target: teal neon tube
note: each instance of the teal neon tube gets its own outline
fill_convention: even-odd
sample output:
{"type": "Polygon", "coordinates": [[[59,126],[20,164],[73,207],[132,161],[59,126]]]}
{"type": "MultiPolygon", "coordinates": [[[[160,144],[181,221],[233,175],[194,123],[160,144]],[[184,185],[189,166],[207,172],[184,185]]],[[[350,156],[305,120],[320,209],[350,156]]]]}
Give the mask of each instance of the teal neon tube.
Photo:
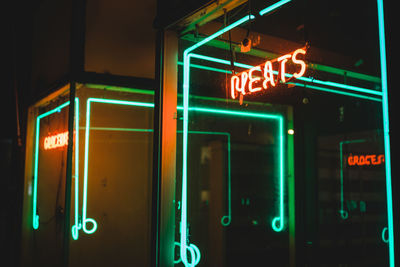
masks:
{"type": "MultiPolygon", "coordinates": [[[[306,77],[300,77],[296,79],[298,80],[310,83],[339,88],[354,92],[361,93],[370,94],[376,96],[382,96],[382,92],[375,90],[344,84],[328,81],[324,81],[312,78],[306,77]]],[[[230,61],[226,60],[198,54],[190,54],[190,57],[194,58],[213,62],[226,65],[231,65],[230,61]]],[[[241,68],[248,69],[254,67],[254,66],[246,64],[235,62],[234,65],[241,68]]],[[[325,90],[328,92],[340,94],[345,94],[340,91],[335,90],[326,88],[325,90]]],[[[352,93],[347,93],[349,96],[353,96],[363,98],[363,95],[356,95],[358,94],[349,95],[352,93]]],[[[313,87],[308,85],[306,86],[315,89],[319,88],[320,90],[324,88],[320,87],[313,87]]],[[[287,73],[286,73],[285,76],[291,79],[292,75],[287,73]]],[[[278,75],[278,71],[273,71],[274,75],[278,75]]],[[[371,100],[375,100],[378,98],[373,98],[371,100]]]]}
{"type": "Polygon", "coordinates": [[[262,11],[259,11],[260,16],[262,16],[273,11],[287,3],[291,1],[292,0],[282,0],[266,8],[261,10],[262,11]]]}
{"type": "Polygon", "coordinates": [[[185,50],[183,56],[183,143],[182,166],[182,199],[180,233],[180,248],[181,260],[186,267],[196,266],[200,259],[200,252],[195,245],[188,242],[187,213],[187,164],[188,130],[189,93],[190,71],[190,53],[197,48],[203,45],[230,30],[250,20],[256,18],[252,15],[248,15],[220,30],[185,50]],[[191,262],[188,261],[187,256],[187,252],[188,250],[191,254],[196,256],[191,258],[191,262]]]}
{"type": "Polygon", "coordinates": [[[82,227],[84,232],[88,234],[93,234],[97,229],[97,224],[95,220],[87,217],[87,199],[88,177],[88,172],[89,150],[89,143],[90,127],[91,107],[91,103],[97,103],[114,104],[123,105],[144,107],[148,107],[153,108],[155,104],[151,103],[137,102],[133,101],[119,100],[106,99],[96,98],[88,98],[86,108],[86,118],[85,141],[85,145],[84,168],[84,175],[83,194],[82,217],[82,227]],[[92,228],[88,228],[87,226],[88,222],[92,224],[92,228]]]}
{"type": "MultiPolygon", "coordinates": [[[[39,153],[40,135],[40,121],[41,119],[58,112],[61,112],[62,109],[68,106],[70,102],[69,101],[51,110],[40,115],[36,119],[36,124],[35,147],[34,160],[33,191],[32,210],[33,218],[32,225],[35,230],[39,228],[39,215],[37,212],[37,203],[38,195],[37,197],[38,179],[39,153]]],[[[77,141],[75,144],[75,188],[76,192],[75,199],[75,225],[79,225],[79,210],[77,210],[77,203],[79,200],[78,196],[79,188],[79,168],[77,168],[79,164],[79,160],[78,156],[79,150],[79,145],[77,141]]],[[[78,129],[79,121],[79,99],[75,97],[75,114],[76,112],[75,121],[75,129],[78,129]]],[[[75,130],[75,136],[76,140],[79,140],[79,130],[75,130]]],[[[73,234],[73,238],[77,237],[78,236],[73,234]]]]}
{"type": "Polygon", "coordinates": [[[340,163],[340,208],[339,213],[341,217],[343,220],[347,219],[349,215],[347,211],[344,208],[344,185],[343,156],[343,145],[345,144],[358,143],[362,143],[367,141],[364,139],[359,139],[357,140],[352,140],[342,141],[339,143],[340,163]]]}
{"type": "Polygon", "coordinates": [[[381,100],[383,99],[379,98],[363,95],[355,93],[353,93],[337,90],[332,89],[328,88],[323,88],[323,87],[306,84],[298,83],[287,83],[289,84],[293,84],[297,86],[302,86],[300,87],[308,88],[320,91],[331,93],[348,96],[355,97],[368,100],[379,102],[383,101],[381,100]]]}
{"type": "Polygon", "coordinates": [[[383,126],[385,151],[386,188],[387,198],[388,235],[389,255],[389,261],[390,267],[394,267],[395,265],[394,233],[393,218],[393,204],[392,193],[391,170],[390,143],[389,130],[388,92],[387,79],[386,53],[385,40],[384,9],[383,4],[383,0],[377,0],[378,19],[379,33],[379,39],[381,74],[382,100],[383,126]]]}
{"type": "Polygon", "coordinates": [[[75,176],[74,174],[75,184],[75,225],[73,225],[71,229],[73,240],[77,240],[79,236],[79,230],[81,229],[82,225],[79,220],[79,116],[80,118],[79,109],[79,98],[75,98],[75,176]]]}
{"type": "MultiPolygon", "coordinates": [[[[317,86],[308,84],[287,82],[290,84],[294,84],[294,85],[325,92],[336,94],[343,95],[365,99],[378,102],[382,102],[382,99],[377,97],[363,95],[363,94],[354,93],[343,91],[332,89],[330,88],[317,86]]],[[[215,62],[227,65],[230,65],[230,62],[225,60],[210,57],[202,55],[192,54],[191,53],[191,57],[215,62]],[[218,61],[213,61],[216,59],[218,61]]],[[[204,70],[224,73],[230,74],[232,72],[224,69],[220,69],[196,64],[190,64],[190,67],[204,70]]],[[[250,68],[254,66],[245,64],[234,62],[234,66],[244,68],[250,68]]],[[[183,62],[178,62],[178,65],[183,65],[183,62]]],[[[290,77],[293,75],[287,74],[284,76],[290,77]]],[[[277,70],[272,72],[275,74],[278,74],[277,70]]],[[[313,80],[310,78],[309,82],[313,80]]],[[[373,90],[374,94],[377,92],[373,90]]],[[[369,88],[365,90],[370,90],[369,88]]],[[[363,89],[365,88],[360,88],[363,89]]]]}
{"type": "MultiPolygon", "coordinates": [[[[219,135],[226,136],[227,140],[227,166],[228,164],[227,170],[228,174],[227,175],[227,214],[223,215],[221,219],[221,223],[224,227],[230,225],[232,219],[231,202],[231,137],[230,133],[226,132],[222,132],[200,131],[189,131],[189,134],[213,135],[219,135]]],[[[131,132],[142,132],[151,133],[155,130],[151,129],[131,128],[126,128],[104,127],[91,127],[90,130],[110,131],[131,132]]],[[[178,133],[182,133],[182,131],[178,131],[178,133]]],[[[86,129],[83,126],[82,129],[86,129]]]]}

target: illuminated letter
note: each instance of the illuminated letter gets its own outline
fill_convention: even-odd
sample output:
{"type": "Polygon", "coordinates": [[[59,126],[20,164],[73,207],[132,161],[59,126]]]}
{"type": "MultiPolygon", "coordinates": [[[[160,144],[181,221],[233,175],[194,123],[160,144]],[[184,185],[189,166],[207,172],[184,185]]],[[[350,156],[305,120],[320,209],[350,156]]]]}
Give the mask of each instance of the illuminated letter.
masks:
{"type": "Polygon", "coordinates": [[[353,166],[354,165],[353,156],[349,156],[348,159],[348,164],[349,166],[353,166]]]}
{"type": "Polygon", "coordinates": [[[365,156],[364,155],[360,155],[359,158],[359,164],[360,166],[365,165],[365,156]]]}
{"type": "Polygon", "coordinates": [[[253,83],[258,81],[262,79],[259,77],[253,78],[253,74],[252,76],[253,71],[261,71],[261,68],[258,66],[251,68],[248,75],[249,75],[249,91],[252,92],[256,92],[261,90],[262,89],[261,87],[257,87],[253,88],[253,83]]]}
{"type": "Polygon", "coordinates": [[[373,155],[366,155],[365,160],[366,165],[371,165],[371,161],[370,160],[372,156],[373,155]]]}
{"type": "Polygon", "coordinates": [[[238,76],[234,75],[231,78],[231,95],[232,99],[235,99],[236,95],[236,89],[239,85],[239,80],[240,80],[238,76]]]}
{"type": "Polygon", "coordinates": [[[264,69],[264,76],[265,80],[263,82],[263,88],[266,89],[268,88],[267,82],[268,83],[269,81],[271,85],[274,86],[275,86],[274,75],[273,77],[272,63],[269,61],[268,60],[265,64],[264,69]]]}
{"type": "Polygon", "coordinates": [[[353,165],[359,165],[358,156],[357,155],[353,157],[354,161],[353,160],[353,165]]]}
{"type": "Polygon", "coordinates": [[[237,76],[236,75],[232,76],[231,81],[231,95],[232,99],[235,99],[236,96],[235,91],[237,91],[241,93],[243,95],[245,95],[245,87],[247,80],[248,76],[247,72],[242,72],[241,74],[241,78],[240,78],[237,76]],[[239,88],[239,84],[240,82],[240,86],[239,88]],[[239,81],[240,79],[241,81],[241,82],[239,81]]]}
{"type": "Polygon", "coordinates": [[[371,155],[371,163],[374,165],[378,164],[376,162],[376,155],[371,155]]]}
{"type": "Polygon", "coordinates": [[[289,55],[285,55],[278,58],[278,62],[280,62],[280,72],[281,80],[282,82],[286,82],[285,75],[285,65],[288,60],[291,56],[290,53],[289,55]]]}
{"type": "Polygon", "coordinates": [[[301,65],[301,69],[300,72],[292,74],[296,78],[298,78],[304,75],[306,69],[306,65],[304,61],[303,60],[299,60],[296,58],[297,54],[306,54],[306,51],[303,49],[298,49],[293,53],[292,57],[292,61],[296,64],[300,64],[301,65]]]}
{"type": "Polygon", "coordinates": [[[237,88],[238,91],[242,93],[242,95],[245,95],[245,86],[247,82],[248,75],[247,72],[242,72],[241,77],[241,88],[237,88]]]}
{"type": "Polygon", "coordinates": [[[384,155],[382,154],[378,156],[378,163],[376,164],[380,164],[384,162],[384,155]]]}

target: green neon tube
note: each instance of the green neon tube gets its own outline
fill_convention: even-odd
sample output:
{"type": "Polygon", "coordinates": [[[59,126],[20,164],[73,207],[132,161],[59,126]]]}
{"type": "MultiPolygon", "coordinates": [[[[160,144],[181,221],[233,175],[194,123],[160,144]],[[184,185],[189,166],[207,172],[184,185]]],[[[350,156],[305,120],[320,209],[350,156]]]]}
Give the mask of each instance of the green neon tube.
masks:
{"type": "MultiPolygon", "coordinates": [[[[383,100],[380,98],[372,97],[360,94],[347,92],[323,87],[306,84],[300,83],[296,83],[288,82],[288,84],[293,84],[297,86],[305,87],[311,89],[322,91],[330,93],[338,94],[365,99],[373,101],[381,102],[383,100]]],[[[205,70],[224,73],[231,74],[231,71],[225,70],[226,69],[221,69],[195,64],[190,64],[190,67],[205,70]]],[[[201,55],[193,54],[191,54],[191,57],[196,57],[197,58],[206,60],[211,59],[210,61],[214,61],[215,58],[210,57],[201,55]]],[[[235,62],[234,65],[238,67],[245,68],[250,68],[253,66],[249,65],[235,62]]],[[[219,64],[220,63],[228,65],[230,64],[229,62],[225,60],[217,59],[219,64]]],[[[183,63],[178,61],[178,65],[183,65],[183,63]]],[[[284,76],[290,77],[293,75],[287,74],[284,76]]],[[[274,71],[273,71],[275,75],[278,72],[274,71]]]]}
{"type": "MultiPolygon", "coordinates": [[[[187,110],[193,111],[224,115],[240,116],[257,118],[279,120],[280,124],[280,166],[280,206],[279,217],[275,217],[273,221],[273,226],[276,231],[281,231],[284,227],[284,208],[283,204],[284,196],[283,192],[284,182],[284,164],[283,160],[284,156],[283,151],[283,117],[279,115],[250,112],[235,111],[201,107],[192,107],[187,110]]],[[[88,100],[86,118],[85,150],[84,177],[84,191],[83,204],[84,208],[82,214],[84,218],[83,221],[83,228],[85,232],[85,223],[88,219],[86,218],[87,196],[88,161],[89,145],[89,130],[99,130],[134,131],[144,131],[148,132],[153,131],[148,129],[113,128],[97,127],[90,127],[90,116],[91,108],[90,103],[93,102],[113,104],[117,104],[147,107],[154,107],[154,104],[150,103],[105,99],[100,99],[90,98],[88,100]]],[[[225,226],[229,225],[231,218],[231,192],[230,169],[228,166],[228,215],[223,216],[220,223],[225,226]]],[[[192,256],[195,262],[189,264],[198,264],[201,256],[200,251],[194,244],[190,244],[186,249],[192,256]]],[[[189,131],[189,133],[206,134],[214,134],[227,135],[229,138],[228,144],[230,143],[230,137],[228,133],[218,132],[194,131],[189,131]]],[[[228,145],[228,164],[230,165],[230,145],[228,145]]],[[[177,110],[183,110],[183,107],[178,106],[177,110]]],[[[88,231],[93,234],[93,229],[88,231]]],[[[94,220],[90,221],[94,224],[94,220]]]]}
{"type": "Polygon", "coordinates": [[[182,197],[181,199],[182,203],[181,212],[180,235],[180,253],[183,264],[187,267],[191,267],[197,265],[201,256],[200,257],[200,252],[195,245],[188,242],[187,213],[187,169],[188,125],[189,93],[190,73],[190,53],[197,48],[203,45],[230,30],[250,20],[256,18],[252,15],[248,15],[220,30],[185,50],[183,54],[183,126],[183,143],[182,166],[182,197]],[[191,262],[188,262],[187,255],[188,250],[192,255],[196,253],[192,251],[198,251],[197,257],[191,257],[191,262]]]}
{"type": "Polygon", "coordinates": [[[391,171],[390,143],[389,130],[389,119],[388,100],[388,96],[386,56],[385,38],[384,21],[384,15],[383,0],[377,0],[378,19],[379,31],[379,39],[381,71],[382,102],[383,125],[385,152],[386,185],[387,201],[388,232],[389,257],[389,261],[390,267],[394,267],[395,265],[394,233],[393,218],[393,209],[391,171]]]}
{"type": "Polygon", "coordinates": [[[282,0],[278,2],[264,9],[263,9],[259,12],[260,16],[262,16],[275,10],[281,6],[291,1],[292,0],[282,0]]]}
{"type": "Polygon", "coordinates": [[[94,233],[97,229],[97,224],[95,220],[87,217],[87,199],[88,177],[88,172],[89,150],[89,141],[90,127],[91,107],[91,103],[97,103],[114,104],[123,105],[144,107],[148,107],[153,108],[155,104],[151,103],[121,100],[106,99],[96,98],[88,98],[87,102],[86,111],[86,118],[85,141],[85,147],[84,170],[84,177],[83,194],[82,217],[82,227],[84,232],[88,234],[94,233]],[[88,222],[92,224],[92,228],[91,229],[87,227],[88,222]]]}
{"type": "MultiPolygon", "coordinates": [[[[33,218],[32,225],[35,230],[39,228],[39,216],[37,212],[37,203],[38,195],[37,197],[38,177],[39,155],[40,133],[40,121],[41,119],[58,112],[61,112],[62,109],[69,105],[69,101],[51,110],[40,115],[36,119],[36,133],[35,137],[34,170],[33,181],[34,179],[33,187],[33,191],[32,210],[33,218]]],[[[75,143],[75,154],[75,190],[79,193],[79,183],[78,185],[79,170],[77,167],[79,164],[79,160],[78,156],[79,150],[79,144],[75,143]]],[[[79,99],[75,98],[76,105],[75,106],[75,113],[77,114],[75,118],[75,123],[79,126],[79,99]]],[[[79,210],[77,210],[77,205],[75,202],[75,225],[79,224],[79,210]]],[[[79,131],[77,130],[75,132],[75,137],[79,142],[79,131]]],[[[75,201],[78,201],[78,193],[76,193],[75,201]]],[[[74,239],[78,237],[76,236],[73,235],[74,239]]],[[[75,125],[75,130],[77,128],[75,125]]]]}
{"type": "Polygon", "coordinates": [[[280,176],[279,174],[280,182],[280,209],[279,216],[275,217],[272,221],[272,227],[274,231],[279,232],[283,230],[284,228],[284,175],[284,139],[283,141],[284,137],[283,131],[284,133],[283,117],[279,117],[279,132],[280,138],[279,136],[280,154],[280,176]]]}
{"type": "Polygon", "coordinates": [[[279,194],[279,215],[273,218],[271,226],[273,230],[279,232],[283,230],[285,225],[284,216],[284,168],[285,170],[284,161],[284,120],[281,115],[249,112],[236,111],[232,110],[223,110],[211,108],[197,107],[191,107],[187,110],[192,111],[209,113],[213,115],[228,115],[250,117],[264,119],[278,120],[279,124],[279,158],[280,164],[279,173],[279,185],[280,189],[279,194]]]}
{"type": "Polygon", "coordinates": [[[343,220],[347,219],[349,214],[347,213],[349,212],[344,209],[344,185],[343,156],[343,145],[345,144],[358,143],[362,143],[367,141],[364,139],[360,139],[356,140],[352,140],[342,141],[339,143],[340,163],[340,208],[339,213],[341,217],[343,220]]]}
{"type": "MultiPolygon", "coordinates": [[[[228,210],[226,215],[222,216],[221,221],[222,226],[228,226],[231,222],[232,217],[231,206],[231,138],[230,133],[226,132],[221,132],[199,131],[189,131],[189,134],[193,134],[214,135],[222,135],[227,137],[227,162],[228,166],[227,171],[228,172],[227,179],[227,202],[228,210]]],[[[111,131],[134,132],[153,132],[153,129],[128,128],[103,127],[91,127],[90,130],[111,131]]],[[[85,129],[85,127],[81,127],[81,129],[85,129]]],[[[182,133],[182,131],[178,131],[178,133],[182,133]]]]}
{"type": "MultiPolygon", "coordinates": [[[[305,82],[312,83],[322,85],[339,88],[351,91],[362,93],[370,94],[380,96],[382,96],[382,92],[370,89],[344,84],[328,81],[324,81],[312,78],[306,77],[300,77],[296,79],[305,82]]],[[[230,61],[203,55],[197,54],[191,54],[190,57],[213,62],[226,65],[231,65],[230,61]]],[[[235,62],[234,65],[238,67],[248,69],[254,67],[254,66],[246,64],[240,63],[235,62]]],[[[326,92],[336,93],[340,93],[340,91],[331,90],[326,92]]],[[[286,73],[285,76],[291,79],[292,75],[287,73],[286,73]]],[[[274,75],[278,75],[278,71],[273,71],[274,75]]],[[[356,94],[351,96],[357,96],[356,94]]],[[[308,84],[307,86],[311,88],[308,84]]]]}
{"type": "Polygon", "coordinates": [[[81,229],[82,225],[79,220],[79,116],[80,118],[79,109],[79,99],[75,97],[75,176],[74,174],[75,182],[75,225],[73,225],[71,229],[73,240],[77,240],[79,236],[79,230],[81,229]]]}
{"type": "Polygon", "coordinates": [[[308,88],[320,91],[331,93],[348,96],[355,97],[368,100],[380,102],[382,101],[382,99],[368,96],[363,95],[355,93],[353,93],[342,91],[331,89],[321,87],[307,84],[297,83],[287,83],[289,84],[293,84],[297,86],[302,86],[300,87],[308,88]]]}

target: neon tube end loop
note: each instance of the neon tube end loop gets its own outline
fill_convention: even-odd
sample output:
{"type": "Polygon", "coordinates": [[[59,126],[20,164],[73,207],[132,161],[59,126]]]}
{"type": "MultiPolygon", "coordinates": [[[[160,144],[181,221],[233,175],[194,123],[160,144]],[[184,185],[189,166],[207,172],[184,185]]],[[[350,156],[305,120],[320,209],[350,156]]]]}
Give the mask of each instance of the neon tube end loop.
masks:
{"type": "MultiPolygon", "coordinates": [[[[181,252],[180,259],[178,260],[174,260],[175,265],[176,264],[182,261],[182,262],[185,266],[186,267],[194,267],[199,263],[201,258],[201,254],[200,251],[196,245],[192,244],[188,245],[190,246],[184,245],[185,249],[186,247],[186,252],[190,253],[190,262],[186,259],[188,258],[186,254],[183,258],[182,255],[183,251],[182,250],[182,246],[181,248],[181,252]]],[[[177,242],[175,242],[175,245],[180,246],[182,245],[177,242]]]]}
{"type": "Polygon", "coordinates": [[[283,230],[283,224],[281,224],[281,220],[282,221],[280,217],[275,217],[272,221],[272,229],[277,232],[279,232],[283,230]]]}
{"type": "Polygon", "coordinates": [[[192,244],[191,243],[189,247],[194,251],[194,265],[192,266],[196,266],[199,263],[201,258],[201,254],[200,251],[196,245],[192,244]]]}
{"type": "Polygon", "coordinates": [[[79,236],[79,231],[78,233],[79,229],[79,226],[75,225],[73,225],[71,230],[72,236],[74,240],[77,240],[79,236]]]}
{"type": "Polygon", "coordinates": [[[385,226],[382,231],[381,238],[382,236],[382,241],[385,243],[389,243],[388,230],[387,226],[386,228],[385,226]],[[386,236],[387,234],[387,238],[386,236]]]}
{"type": "MultiPolygon", "coordinates": [[[[179,264],[181,262],[181,258],[180,256],[178,260],[175,260],[175,257],[174,260],[174,264],[179,264]]],[[[176,246],[180,247],[180,243],[175,241],[174,244],[176,246]]]]}
{"type": "Polygon", "coordinates": [[[347,211],[343,210],[339,210],[340,215],[343,220],[347,219],[349,214],[348,213],[347,211]]]}
{"type": "Polygon", "coordinates": [[[83,230],[86,234],[90,234],[94,233],[97,229],[97,224],[95,220],[90,218],[86,218],[83,222],[83,230]],[[92,227],[89,231],[88,228],[86,226],[88,222],[92,223],[92,227]]]}
{"type": "Polygon", "coordinates": [[[223,226],[227,226],[230,225],[231,221],[231,217],[229,216],[223,216],[221,219],[221,223],[223,226]]]}
{"type": "Polygon", "coordinates": [[[32,216],[34,216],[33,221],[33,227],[36,231],[38,229],[39,225],[39,216],[35,214],[32,216]]]}

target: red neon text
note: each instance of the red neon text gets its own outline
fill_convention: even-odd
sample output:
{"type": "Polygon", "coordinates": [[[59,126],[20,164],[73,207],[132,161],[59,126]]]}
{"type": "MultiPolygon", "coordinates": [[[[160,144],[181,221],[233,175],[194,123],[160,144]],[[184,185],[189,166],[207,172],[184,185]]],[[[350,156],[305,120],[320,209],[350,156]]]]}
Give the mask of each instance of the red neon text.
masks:
{"type": "Polygon", "coordinates": [[[294,78],[298,78],[304,75],[307,66],[304,60],[298,59],[299,54],[304,55],[306,54],[306,50],[302,48],[296,50],[293,52],[282,56],[276,59],[268,61],[264,63],[232,76],[231,79],[231,98],[235,99],[238,93],[242,95],[250,94],[256,92],[267,89],[271,87],[275,87],[279,81],[283,83],[287,82],[286,69],[287,62],[290,60],[293,65],[299,65],[301,69],[293,73],[289,79],[294,78]],[[274,65],[279,65],[277,75],[274,75],[274,65]]]}
{"type": "Polygon", "coordinates": [[[68,145],[68,131],[61,133],[58,134],[45,137],[44,142],[44,149],[46,150],[53,149],[66,146],[68,145]]]}
{"type": "Polygon", "coordinates": [[[384,154],[374,155],[376,154],[369,154],[367,155],[350,155],[347,160],[349,166],[356,166],[375,165],[380,165],[384,163],[384,154]]]}

